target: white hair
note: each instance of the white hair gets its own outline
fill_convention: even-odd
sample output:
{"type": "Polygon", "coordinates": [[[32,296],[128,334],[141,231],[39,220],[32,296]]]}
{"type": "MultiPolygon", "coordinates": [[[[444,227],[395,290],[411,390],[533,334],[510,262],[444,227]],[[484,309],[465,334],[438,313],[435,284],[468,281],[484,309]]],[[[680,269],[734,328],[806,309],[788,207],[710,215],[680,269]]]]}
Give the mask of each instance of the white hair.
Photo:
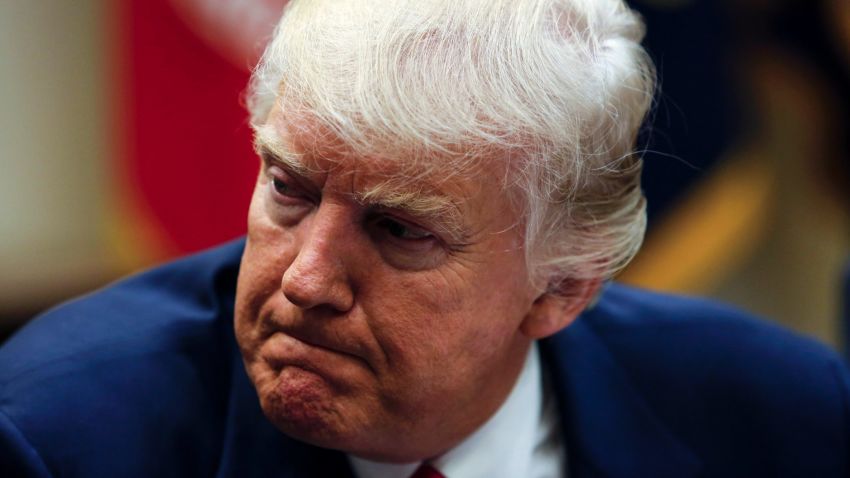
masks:
{"type": "Polygon", "coordinates": [[[639,249],[645,228],[645,201],[640,188],[641,158],[633,151],[637,131],[651,103],[654,86],[654,69],[640,43],[645,32],[641,19],[620,0],[293,0],[287,7],[274,36],[253,75],[247,100],[255,130],[261,127],[276,100],[286,114],[309,113],[353,151],[362,154],[425,163],[429,158],[452,157],[438,166],[457,173],[487,153],[498,152],[508,163],[507,192],[523,212],[522,221],[530,276],[555,290],[568,280],[608,278],[625,266],[639,249]]]}

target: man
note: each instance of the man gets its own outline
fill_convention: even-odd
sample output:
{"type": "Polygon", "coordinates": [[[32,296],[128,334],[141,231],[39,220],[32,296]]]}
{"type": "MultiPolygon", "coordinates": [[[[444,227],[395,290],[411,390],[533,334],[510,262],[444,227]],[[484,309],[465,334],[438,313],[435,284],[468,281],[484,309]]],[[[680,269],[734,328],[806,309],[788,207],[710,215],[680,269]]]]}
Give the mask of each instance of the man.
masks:
{"type": "Polygon", "coordinates": [[[528,477],[846,476],[848,472],[848,374],[835,355],[818,345],[708,302],[661,296],[604,283],[635,254],[644,230],[644,201],[639,187],[640,159],[632,153],[634,137],[651,101],[652,69],[640,45],[642,25],[619,0],[308,1],[295,1],[289,5],[253,79],[249,101],[261,166],[248,218],[248,239],[134,277],[46,314],[24,329],[0,350],[0,469],[8,476],[189,476],[528,477]]]}

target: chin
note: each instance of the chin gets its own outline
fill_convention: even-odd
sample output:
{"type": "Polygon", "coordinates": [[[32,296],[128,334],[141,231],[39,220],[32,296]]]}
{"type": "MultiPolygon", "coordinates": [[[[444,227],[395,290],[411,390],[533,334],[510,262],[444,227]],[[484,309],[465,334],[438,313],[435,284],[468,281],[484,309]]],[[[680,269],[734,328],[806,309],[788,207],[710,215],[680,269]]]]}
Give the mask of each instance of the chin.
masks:
{"type": "Polygon", "coordinates": [[[312,372],[295,367],[287,367],[272,376],[266,376],[267,381],[255,381],[259,395],[261,407],[265,415],[280,431],[293,438],[315,445],[327,448],[344,449],[352,440],[346,416],[337,408],[341,397],[336,397],[333,387],[322,377],[312,372]]]}
{"type": "Polygon", "coordinates": [[[320,447],[338,450],[374,460],[393,462],[404,462],[415,461],[426,456],[398,449],[400,443],[397,437],[406,435],[400,429],[388,430],[373,426],[375,404],[361,401],[364,397],[336,386],[334,381],[317,372],[294,366],[288,366],[278,369],[260,361],[249,368],[249,375],[256,388],[264,415],[276,428],[289,437],[320,447]]]}

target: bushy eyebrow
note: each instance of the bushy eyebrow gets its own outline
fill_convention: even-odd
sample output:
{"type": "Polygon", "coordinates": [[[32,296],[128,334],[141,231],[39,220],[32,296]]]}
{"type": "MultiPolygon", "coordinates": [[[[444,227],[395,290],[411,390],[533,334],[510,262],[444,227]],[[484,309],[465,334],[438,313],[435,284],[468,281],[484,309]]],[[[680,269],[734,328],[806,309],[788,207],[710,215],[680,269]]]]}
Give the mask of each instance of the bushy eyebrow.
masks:
{"type": "Polygon", "coordinates": [[[310,170],[305,166],[303,153],[298,153],[291,150],[280,138],[272,125],[268,124],[258,127],[255,135],[254,146],[256,152],[266,161],[270,161],[276,163],[301,176],[306,177],[310,174],[310,170]]]}
{"type": "MultiPolygon", "coordinates": [[[[438,228],[437,233],[448,235],[451,241],[458,244],[467,242],[468,236],[463,219],[463,214],[458,204],[446,196],[436,193],[429,193],[422,187],[417,188],[416,182],[403,179],[399,181],[388,180],[373,186],[364,191],[354,193],[352,198],[363,207],[398,211],[410,216],[412,220],[420,219],[438,228]]],[[[305,154],[292,151],[280,138],[273,126],[267,124],[258,128],[255,137],[254,147],[263,160],[277,165],[309,182],[309,176],[316,173],[305,165],[305,154]]]]}
{"type": "Polygon", "coordinates": [[[448,235],[453,242],[459,243],[468,241],[468,235],[459,206],[449,198],[438,194],[430,194],[420,190],[412,190],[395,186],[389,181],[372,187],[365,191],[355,195],[355,200],[366,207],[374,207],[400,211],[410,216],[414,219],[421,219],[439,228],[436,232],[448,235]]]}

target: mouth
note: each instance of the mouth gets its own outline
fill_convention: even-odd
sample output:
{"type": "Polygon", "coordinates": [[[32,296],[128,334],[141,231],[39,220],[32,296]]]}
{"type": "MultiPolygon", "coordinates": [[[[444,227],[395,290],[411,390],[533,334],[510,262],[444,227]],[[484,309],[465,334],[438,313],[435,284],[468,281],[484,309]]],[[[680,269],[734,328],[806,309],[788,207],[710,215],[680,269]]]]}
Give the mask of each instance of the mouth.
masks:
{"type": "Polygon", "coordinates": [[[279,371],[288,366],[294,366],[320,375],[335,376],[354,374],[361,374],[365,371],[376,376],[381,357],[372,345],[371,337],[368,332],[363,330],[362,323],[349,317],[328,316],[320,311],[306,311],[291,308],[288,304],[270,303],[258,313],[251,339],[255,353],[273,369],[279,371]]]}
{"type": "Polygon", "coordinates": [[[289,366],[294,366],[324,376],[332,376],[342,374],[346,374],[346,370],[353,364],[365,368],[374,373],[372,366],[361,354],[352,352],[345,348],[322,340],[317,340],[313,337],[308,338],[301,334],[281,331],[277,331],[267,338],[266,343],[262,346],[264,359],[274,368],[279,370],[289,366]]]}

